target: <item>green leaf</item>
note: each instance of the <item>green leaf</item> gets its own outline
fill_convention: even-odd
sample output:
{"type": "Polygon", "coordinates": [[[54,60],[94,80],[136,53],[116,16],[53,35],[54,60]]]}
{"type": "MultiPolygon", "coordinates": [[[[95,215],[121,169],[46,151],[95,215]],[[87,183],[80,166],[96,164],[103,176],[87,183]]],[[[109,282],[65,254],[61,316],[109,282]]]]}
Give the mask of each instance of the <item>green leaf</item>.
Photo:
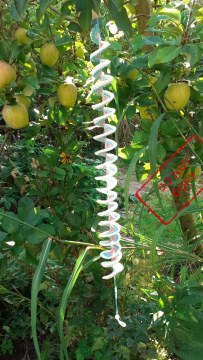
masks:
{"type": "Polygon", "coordinates": [[[147,148],[148,147],[145,147],[138,151],[136,155],[133,158],[128,168],[127,175],[126,173],[125,186],[124,194],[125,200],[125,206],[126,218],[128,224],[128,219],[129,197],[129,188],[132,175],[133,172],[135,168],[137,162],[140,156],[147,148]]]}
{"type": "Polygon", "coordinates": [[[128,67],[128,71],[130,72],[131,71],[135,68],[140,69],[148,69],[148,55],[142,55],[144,56],[140,56],[136,59],[132,61],[128,67]]]}
{"type": "MultiPolygon", "coordinates": [[[[157,168],[156,169],[157,159],[157,139],[159,127],[162,120],[165,115],[165,113],[163,113],[155,120],[153,124],[150,132],[149,143],[149,153],[150,167],[151,175],[152,175],[156,172],[157,168]]],[[[156,185],[157,183],[156,175],[153,179],[153,184],[155,192],[159,201],[161,207],[163,211],[164,213],[164,211],[159,191],[156,185]]],[[[165,149],[163,148],[164,150],[162,151],[165,151],[165,149]]]]}
{"type": "Polygon", "coordinates": [[[118,151],[118,155],[119,157],[127,160],[131,160],[136,153],[137,151],[137,149],[133,149],[131,146],[126,146],[123,148],[119,148],[118,151]]]}
{"type": "Polygon", "coordinates": [[[37,337],[36,327],[37,319],[37,298],[39,290],[40,285],[43,277],[46,264],[52,241],[49,237],[44,243],[43,245],[42,252],[41,252],[39,264],[34,274],[32,283],[31,294],[31,325],[32,335],[36,352],[39,359],[40,360],[42,360],[41,356],[38,342],[37,337]]]}
{"type": "Polygon", "coordinates": [[[19,21],[21,20],[17,12],[14,2],[11,2],[9,8],[9,12],[11,16],[15,21],[19,21]]]}
{"type": "MultiPolygon", "coordinates": [[[[19,229],[19,224],[18,222],[8,218],[4,217],[3,218],[1,222],[2,228],[6,231],[11,234],[15,234],[19,229]]],[[[18,219],[17,217],[14,213],[10,212],[5,212],[5,215],[7,215],[14,219],[18,219]]]]}
{"type": "MultiPolygon", "coordinates": [[[[167,342],[169,345],[170,349],[182,359],[187,360],[195,359],[198,360],[202,358],[203,347],[202,340],[203,326],[203,322],[201,317],[197,316],[197,310],[195,313],[195,318],[188,320],[184,321],[178,320],[178,326],[174,326],[172,330],[167,338],[167,342]],[[192,346],[191,348],[191,344],[193,344],[192,346]]],[[[188,318],[192,318],[190,311],[188,318]]],[[[184,309],[184,304],[182,308],[184,309]]]]}
{"type": "Polygon", "coordinates": [[[8,266],[8,260],[7,256],[5,256],[1,259],[0,260],[0,278],[4,277],[6,274],[8,266]]]}
{"type": "Polygon", "coordinates": [[[187,61],[189,62],[191,66],[194,66],[201,58],[201,51],[199,54],[199,49],[197,45],[193,44],[186,44],[188,45],[184,45],[181,51],[181,54],[185,55],[187,57],[187,61]]]}
{"type": "Polygon", "coordinates": [[[61,9],[61,15],[62,17],[66,15],[70,15],[71,14],[70,3],[71,2],[67,1],[63,3],[61,9]]]}
{"type": "Polygon", "coordinates": [[[113,3],[117,8],[119,12],[121,11],[124,4],[124,0],[112,0],[113,3]]]}
{"type": "Polygon", "coordinates": [[[115,41],[110,41],[110,47],[109,48],[117,51],[121,51],[122,49],[122,45],[119,43],[115,41]]]}
{"type": "Polygon", "coordinates": [[[76,351],[76,360],[84,360],[85,359],[83,355],[82,356],[81,351],[82,350],[78,349],[76,351]]]}
{"type": "Polygon", "coordinates": [[[7,237],[8,233],[7,233],[0,231],[0,241],[2,241],[7,237]]]}
{"type": "Polygon", "coordinates": [[[17,56],[19,52],[19,45],[17,41],[18,40],[13,40],[11,44],[10,51],[10,59],[12,60],[16,59],[17,56]]]}
{"type": "Polygon", "coordinates": [[[203,103],[203,96],[200,95],[199,92],[198,92],[192,87],[190,87],[191,93],[190,98],[193,102],[197,103],[201,103],[199,102],[203,103]]]}
{"type": "Polygon", "coordinates": [[[166,151],[164,147],[162,146],[164,145],[158,144],[157,145],[157,161],[160,165],[161,164],[166,155],[166,151]]]}
{"type": "Polygon", "coordinates": [[[161,51],[159,50],[166,47],[165,45],[161,45],[157,47],[149,54],[148,61],[148,66],[151,67],[155,64],[156,64],[158,51],[161,51]]]}
{"type": "Polygon", "coordinates": [[[148,37],[142,37],[142,40],[145,45],[160,45],[165,44],[165,42],[161,37],[157,36],[150,36],[148,37]]]}
{"type": "Polygon", "coordinates": [[[54,196],[58,194],[60,193],[58,192],[60,192],[58,188],[52,188],[52,189],[46,192],[46,196],[54,196]]]}
{"type": "Polygon", "coordinates": [[[42,14],[41,10],[39,9],[41,8],[37,8],[36,13],[36,18],[38,23],[40,27],[40,28],[44,28],[44,27],[48,28],[50,24],[50,22],[49,17],[47,13],[42,14]]]}
{"type": "Polygon", "coordinates": [[[75,0],[76,11],[77,13],[80,12],[79,18],[78,19],[79,23],[83,29],[88,30],[92,19],[92,4],[90,0],[75,0]]]}
{"type": "Polygon", "coordinates": [[[162,72],[160,77],[159,77],[154,85],[155,88],[158,93],[160,93],[170,82],[171,77],[171,73],[167,70],[163,73],[162,72]]]}
{"type": "Polygon", "coordinates": [[[43,240],[47,238],[47,235],[45,234],[43,234],[38,231],[37,232],[37,227],[35,230],[33,229],[28,230],[24,232],[24,236],[27,242],[31,244],[37,244],[43,241],[43,240]]]}
{"type": "Polygon", "coordinates": [[[0,286],[0,294],[5,294],[11,292],[5,288],[1,285],[0,286]]]}
{"type": "Polygon", "coordinates": [[[0,59],[5,61],[8,62],[9,62],[9,56],[10,48],[6,42],[4,41],[0,41],[0,59]]]}
{"type": "Polygon", "coordinates": [[[149,138],[149,134],[145,133],[147,132],[141,131],[135,131],[135,133],[133,139],[133,143],[142,143],[146,142],[149,138]]]}
{"type": "Polygon", "coordinates": [[[113,2],[113,0],[109,0],[108,3],[109,9],[112,15],[119,30],[123,31],[126,34],[131,36],[132,34],[132,26],[129,18],[128,17],[126,10],[123,6],[120,12],[113,2]]]}
{"type": "Polygon", "coordinates": [[[31,76],[23,78],[23,82],[25,85],[29,85],[31,87],[35,89],[39,89],[38,79],[34,77],[31,76]]]}
{"type": "Polygon", "coordinates": [[[166,15],[170,17],[179,22],[181,21],[181,14],[179,10],[173,7],[175,6],[171,5],[166,5],[168,6],[164,6],[157,10],[156,11],[154,14],[154,15],[158,15],[159,16],[163,14],[164,15],[166,15]]]}
{"type": "Polygon", "coordinates": [[[62,169],[57,167],[54,167],[53,178],[56,179],[60,180],[64,180],[66,174],[65,170],[62,169]]]}
{"type": "Polygon", "coordinates": [[[54,235],[55,233],[55,228],[52,226],[48,224],[40,224],[37,228],[41,229],[42,230],[48,234],[50,235],[54,235]]]}
{"type": "Polygon", "coordinates": [[[19,200],[18,205],[18,211],[19,219],[25,221],[26,218],[31,210],[33,210],[35,205],[32,199],[28,197],[23,197],[19,200]]]}
{"type": "Polygon", "coordinates": [[[153,123],[151,119],[147,118],[142,118],[144,119],[141,119],[140,123],[143,130],[147,131],[145,132],[150,132],[151,128],[153,123]]]}
{"type": "Polygon", "coordinates": [[[74,41],[73,40],[68,34],[66,34],[62,36],[61,35],[56,37],[55,40],[55,46],[58,46],[63,45],[74,41]]]}
{"type": "Polygon", "coordinates": [[[163,134],[164,135],[168,137],[168,136],[170,137],[174,137],[176,135],[177,131],[177,130],[172,120],[170,119],[168,119],[160,124],[162,125],[160,126],[163,134]]]}
{"type": "MultiPolygon", "coordinates": [[[[65,355],[66,359],[69,359],[67,351],[67,348],[65,338],[63,332],[63,323],[64,321],[67,304],[67,302],[72,290],[81,270],[87,268],[91,262],[92,263],[95,259],[90,260],[84,267],[82,266],[85,259],[91,247],[87,247],[82,253],[77,260],[73,271],[71,275],[67,285],[65,289],[59,306],[57,318],[57,323],[61,342],[63,351],[65,355]]],[[[91,249],[95,249],[92,246],[91,249]]],[[[61,354],[62,356],[62,352],[61,350],[61,354]]]]}
{"type": "Polygon", "coordinates": [[[45,12],[48,7],[52,4],[54,0],[39,0],[40,10],[42,14],[45,12]]]}
{"type": "Polygon", "coordinates": [[[68,28],[69,31],[72,31],[77,33],[77,32],[81,33],[82,31],[82,29],[78,23],[72,21],[72,22],[69,23],[68,28]]]}
{"type": "Polygon", "coordinates": [[[45,239],[50,235],[50,236],[55,234],[55,228],[48,224],[40,224],[40,225],[35,228],[35,229],[31,229],[27,230],[24,234],[24,238],[25,237],[27,242],[31,244],[37,244],[41,242],[45,239]],[[47,234],[42,233],[36,229],[38,229],[42,230],[47,234]]]}
{"type": "Polygon", "coordinates": [[[47,170],[39,170],[38,175],[40,177],[46,177],[44,178],[49,177],[50,172],[47,170]]]}
{"type": "Polygon", "coordinates": [[[28,264],[33,264],[37,266],[39,263],[39,261],[37,257],[36,256],[36,250],[34,246],[30,244],[25,243],[24,246],[26,250],[26,259],[25,259],[28,264]]]}
{"type": "Polygon", "coordinates": [[[170,47],[170,45],[158,50],[157,55],[156,63],[158,64],[162,63],[166,63],[171,61],[176,58],[179,54],[181,50],[181,49],[180,45],[179,47],[172,45],[170,47]]]}
{"type": "Polygon", "coordinates": [[[99,351],[95,351],[94,355],[96,360],[103,360],[104,359],[104,355],[100,352],[99,351]]]}
{"type": "Polygon", "coordinates": [[[4,179],[11,175],[12,169],[13,171],[13,166],[10,166],[6,167],[2,167],[0,175],[1,180],[2,179],[4,179]]]}
{"type": "Polygon", "coordinates": [[[87,6],[90,6],[97,14],[99,11],[99,9],[101,0],[75,0],[76,11],[78,12],[87,8],[87,6]]]}
{"type": "Polygon", "coordinates": [[[186,296],[182,299],[181,299],[179,303],[182,304],[194,305],[194,306],[199,303],[200,304],[202,304],[203,302],[203,295],[201,294],[193,294],[195,295],[190,295],[186,296]]]}
{"type": "Polygon", "coordinates": [[[164,325],[166,323],[166,319],[165,315],[163,311],[158,311],[157,313],[153,314],[153,320],[152,320],[150,325],[149,328],[150,330],[150,328],[154,328],[158,326],[164,325]]]}
{"type": "Polygon", "coordinates": [[[126,115],[127,119],[131,120],[134,116],[136,112],[136,106],[135,105],[131,105],[131,107],[130,105],[126,111],[126,115]]]}
{"type": "Polygon", "coordinates": [[[43,218],[41,212],[40,208],[32,208],[34,209],[30,210],[25,219],[25,222],[30,225],[34,226],[39,223],[42,219],[43,218]]]}
{"type": "Polygon", "coordinates": [[[160,124],[162,120],[165,115],[165,113],[162,113],[154,122],[150,133],[149,142],[149,149],[150,163],[151,175],[155,173],[157,169],[156,170],[157,156],[157,141],[158,131],[160,124]]]}
{"type": "Polygon", "coordinates": [[[67,213],[67,218],[68,220],[73,226],[78,227],[81,225],[81,218],[77,215],[71,213],[67,213]]]}
{"type": "Polygon", "coordinates": [[[63,169],[55,166],[54,168],[54,172],[61,175],[66,175],[66,171],[63,169]]]}
{"type": "Polygon", "coordinates": [[[134,37],[132,44],[131,44],[133,49],[136,50],[143,47],[144,46],[143,37],[140,35],[138,35],[134,37]]]}
{"type": "Polygon", "coordinates": [[[28,0],[14,0],[14,4],[16,9],[16,11],[18,15],[19,19],[22,19],[23,16],[26,8],[26,6],[28,2],[28,0]]]}

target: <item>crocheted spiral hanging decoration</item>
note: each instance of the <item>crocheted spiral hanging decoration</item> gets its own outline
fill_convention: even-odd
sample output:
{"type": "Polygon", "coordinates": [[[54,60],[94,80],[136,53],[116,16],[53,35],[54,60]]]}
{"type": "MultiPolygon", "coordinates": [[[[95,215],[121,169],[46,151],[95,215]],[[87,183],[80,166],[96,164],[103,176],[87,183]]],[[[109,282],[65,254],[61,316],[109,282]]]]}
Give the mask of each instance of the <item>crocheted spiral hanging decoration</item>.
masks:
{"type": "Polygon", "coordinates": [[[105,261],[100,264],[105,268],[112,268],[112,273],[102,277],[104,279],[109,279],[114,278],[115,299],[116,305],[116,318],[121,326],[126,327],[125,323],[119,320],[117,304],[117,293],[116,280],[115,276],[123,270],[123,266],[120,262],[122,255],[120,242],[120,226],[117,222],[121,216],[116,211],[118,204],[116,201],[117,193],[112,190],[117,184],[117,180],[114,176],[117,172],[117,167],[114,163],[118,157],[110,152],[117,147],[117,143],[113,140],[107,137],[116,131],[116,127],[105,122],[110,117],[115,113],[115,109],[104,106],[112,101],[114,97],[113,93],[104,89],[104,87],[111,84],[113,77],[103,72],[103,69],[110,65],[110,60],[102,59],[101,53],[110,46],[109,42],[102,40],[101,37],[98,21],[91,32],[91,38],[93,42],[99,46],[99,49],[92,53],[89,60],[99,63],[94,68],[92,72],[92,76],[95,83],[92,86],[91,93],[94,93],[102,97],[102,101],[99,103],[92,106],[94,110],[102,111],[103,115],[96,117],[91,123],[95,124],[87,129],[91,130],[97,128],[101,128],[105,131],[100,135],[94,136],[94,139],[104,144],[104,148],[94,153],[98,156],[105,157],[105,161],[101,164],[96,166],[96,168],[105,170],[105,175],[97,177],[94,179],[106,182],[106,187],[97,188],[97,191],[106,195],[106,200],[97,200],[98,203],[108,206],[106,210],[98,213],[99,216],[103,217],[107,217],[107,219],[99,222],[98,225],[109,229],[99,234],[100,238],[105,239],[99,243],[102,246],[110,248],[100,253],[100,255],[105,261]]]}

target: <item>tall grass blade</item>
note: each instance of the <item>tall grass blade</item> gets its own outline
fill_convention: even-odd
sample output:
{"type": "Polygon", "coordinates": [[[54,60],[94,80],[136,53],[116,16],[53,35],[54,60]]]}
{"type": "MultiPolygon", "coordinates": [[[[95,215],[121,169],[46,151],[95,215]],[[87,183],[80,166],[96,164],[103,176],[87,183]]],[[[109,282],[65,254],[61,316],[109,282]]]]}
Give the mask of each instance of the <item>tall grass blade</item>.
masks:
{"type": "MultiPolygon", "coordinates": [[[[157,162],[157,139],[159,127],[162,120],[165,115],[165,113],[164,113],[160,115],[154,122],[151,129],[149,139],[149,155],[150,167],[151,175],[153,175],[157,170],[156,166],[157,162]]],[[[159,201],[161,207],[164,213],[164,208],[161,200],[159,191],[156,185],[157,183],[157,181],[154,177],[153,182],[153,184],[155,192],[159,201]]]]}
{"type": "Polygon", "coordinates": [[[37,298],[41,281],[43,276],[47,260],[51,245],[52,240],[51,236],[44,241],[39,263],[33,277],[31,292],[31,327],[34,344],[37,355],[39,360],[41,360],[41,355],[37,338],[36,328],[37,314],[37,298]]]}
{"type": "Polygon", "coordinates": [[[97,258],[91,259],[88,263],[83,266],[83,263],[85,259],[88,254],[89,249],[94,249],[99,247],[87,247],[77,260],[75,266],[68,283],[65,289],[59,306],[58,315],[58,326],[59,334],[61,342],[61,355],[60,359],[62,360],[63,358],[62,352],[64,352],[65,358],[67,360],[69,360],[69,358],[66,346],[65,339],[63,331],[63,326],[65,315],[66,308],[68,299],[70,295],[76,281],[81,271],[82,270],[86,268],[93,262],[97,260],[97,258]]]}

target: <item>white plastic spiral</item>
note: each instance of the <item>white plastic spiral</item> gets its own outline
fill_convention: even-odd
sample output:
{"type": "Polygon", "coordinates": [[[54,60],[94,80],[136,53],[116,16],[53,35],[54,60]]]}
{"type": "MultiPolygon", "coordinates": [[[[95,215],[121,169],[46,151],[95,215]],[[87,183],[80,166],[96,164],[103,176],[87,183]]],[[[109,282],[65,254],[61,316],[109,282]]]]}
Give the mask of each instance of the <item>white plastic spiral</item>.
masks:
{"type": "Polygon", "coordinates": [[[117,143],[106,137],[116,132],[116,127],[104,122],[115,113],[115,109],[104,106],[113,100],[114,96],[111,92],[104,90],[104,87],[112,83],[113,77],[103,72],[103,69],[110,65],[110,61],[101,58],[101,53],[111,45],[106,41],[101,40],[98,23],[91,32],[91,40],[98,45],[100,48],[90,55],[91,60],[100,63],[95,66],[92,72],[92,77],[98,81],[92,86],[92,91],[102,97],[102,102],[98,104],[93,105],[92,108],[103,112],[103,115],[98,117],[91,121],[94,125],[88,128],[90,130],[96,128],[103,128],[105,132],[94,137],[94,139],[103,143],[104,143],[104,149],[100,150],[95,153],[96,155],[105,157],[105,162],[102,164],[95,167],[98,169],[102,169],[106,170],[106,174],[104,176],[96,177],[96,180],[106,181],[106,187],[97,188],[97,191],[107,196],[106,200],[98,200],[97,202],[101,204],[107,205],[107,209],[97,214],[102,217],[107,217],[107,219],[99,222],[100,226],[108,227],[108,230],[100,233],[99,237],[107,240],[100,241],[100,245],[111,248],[101,252],[100,256],[107,261],[102,262],[101,265],[106,268],[112,267],[112,271],[109,275],[103,276],[103,279],[109,279],[115,276],[123,270],[123,266],[120,262],[122,256],[121,247],[119,243],[120,239],[120,226],[117,222],[121,216],[116,211],[118,205],[116,201],[117,193],[111,190],[117,185],[117,181],[114,176],[117,172],[117,167],[114,163],[117,159],[116,155],[109,153],[117,147],[117,143]]]}

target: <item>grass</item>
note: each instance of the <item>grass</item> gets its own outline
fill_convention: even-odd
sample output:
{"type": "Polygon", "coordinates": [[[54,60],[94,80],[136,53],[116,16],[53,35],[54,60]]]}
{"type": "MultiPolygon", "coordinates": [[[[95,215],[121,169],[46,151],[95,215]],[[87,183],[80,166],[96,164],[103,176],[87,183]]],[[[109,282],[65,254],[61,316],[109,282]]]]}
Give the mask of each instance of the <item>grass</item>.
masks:
{"type": "MultiPolygon", "coordinates": [[[[144,206],[140,202],[140,205],[134,217],[133,222],[134,227],[135,231],[149,238],[153,239],[155,231],[156,231],[157,227],[160,223],[160,221],[148,208],[144,206]]],[[[176,243],[182,244],[182,234],[180,226],[179,221],[174,219],[166,228],[163,233],[163,237],[164,242],[168,242],[173,243],[175,238],[176,243]]],[[[147,204],[156,214],[162,218],[164,218],[163,211],[155,195],[149,195],[147,202],[147,204]]],[[[162,198],[164,210],[164,213],[168,215],[174,211],[173,201],[169,193],[162,198]]],[[[131,203],[130,202],[129,209],[131,215],[136,205],[131,203]]]]}

